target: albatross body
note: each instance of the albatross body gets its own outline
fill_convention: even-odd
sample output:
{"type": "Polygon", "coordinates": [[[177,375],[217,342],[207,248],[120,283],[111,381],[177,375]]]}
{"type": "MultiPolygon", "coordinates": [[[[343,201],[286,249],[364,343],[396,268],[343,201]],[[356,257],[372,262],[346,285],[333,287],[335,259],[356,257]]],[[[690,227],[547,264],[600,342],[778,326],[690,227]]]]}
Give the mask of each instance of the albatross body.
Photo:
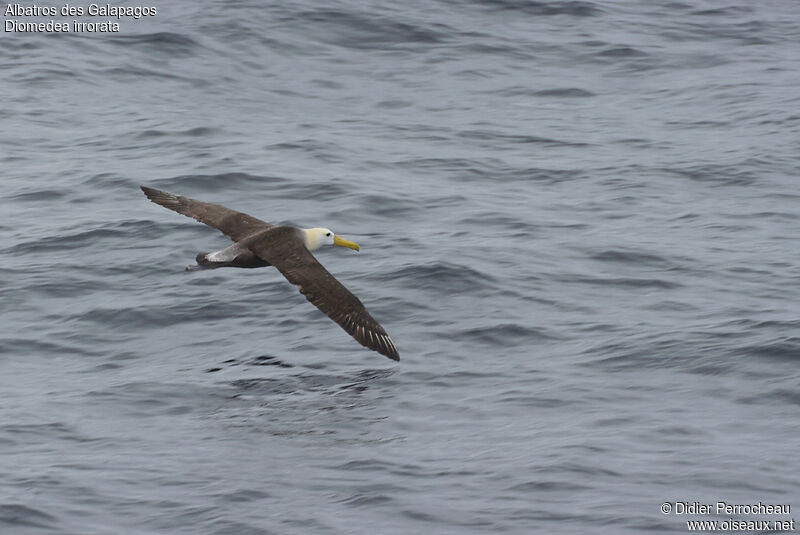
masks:
{"type": "Polygon", "coordinates": [[[399,360],[399,354],[392,340],[378,322],[373,319],[359,299],[350,292],[318,262],[311,252],[327,245],[346,247],[359,251],[359,245],[342,238],[325,228],[302,229],[288,226],[276,226],[248,215],[219,205],[203,202],[151,188],[141,186],[142,191],[153,202],[215,228],[231,238],[234,242],[231,246],[216,252],[197,254],[195,269],[227,267],[252,268],[274,266],[313,304],[339,325],[362,345],[394,360],[399,360]]]}

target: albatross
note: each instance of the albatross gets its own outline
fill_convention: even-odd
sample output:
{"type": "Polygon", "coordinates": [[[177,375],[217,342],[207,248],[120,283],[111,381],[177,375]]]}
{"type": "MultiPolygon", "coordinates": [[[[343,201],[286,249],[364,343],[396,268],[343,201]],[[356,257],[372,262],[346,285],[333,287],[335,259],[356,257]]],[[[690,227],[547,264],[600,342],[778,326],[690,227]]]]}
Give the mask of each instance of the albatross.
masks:
{"type": "Polygon", "coordinates": [[[325,269],[310,252],[325,246],[337,246],[360,250],[357,244],[340,237],[327,228],[302,229],[289,226],[276,226],[244,213],[235,211],[220,205],[208,203],[144,186],[140,186],[145,195],[153,202],[219,230],[233,240],[233,244],[219,251],[197,254],[196,265],[186,269],[204,269],[226,267],[252,268],[273,266],[279,270],[289,282],[297,286],[305,297],[362,345],[398,362],[399,354],[393,341],[383,328],[369,313],[359,299],[325,269]]]}

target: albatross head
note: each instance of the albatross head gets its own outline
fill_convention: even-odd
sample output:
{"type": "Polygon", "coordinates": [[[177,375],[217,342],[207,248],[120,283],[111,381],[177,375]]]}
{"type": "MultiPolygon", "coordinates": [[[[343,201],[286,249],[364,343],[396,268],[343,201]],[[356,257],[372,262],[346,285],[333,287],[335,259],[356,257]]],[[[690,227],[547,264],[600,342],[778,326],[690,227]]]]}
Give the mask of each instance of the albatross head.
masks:
{"type": "Polygon", "coordinates": [[[344,239],[336,235],[330,230],[326,228],[312,228],[302,230],[306,247],[310,251],[316,250],[326,245],[331,245],[345,247],[360,251],[359,245],[353,242],[344,239]]]}

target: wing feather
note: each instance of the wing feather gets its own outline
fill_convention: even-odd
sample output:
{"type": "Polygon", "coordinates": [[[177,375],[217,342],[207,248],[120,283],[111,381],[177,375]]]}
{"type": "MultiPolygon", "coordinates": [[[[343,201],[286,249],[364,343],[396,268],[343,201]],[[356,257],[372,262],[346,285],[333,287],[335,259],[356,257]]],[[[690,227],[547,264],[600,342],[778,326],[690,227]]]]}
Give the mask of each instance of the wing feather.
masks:
{"type": "Polygon", "coordinates": [[[153,202],[167,208],[197,220],[222,232],[234,241],[239,241],[261,230],[272,228],[271,224],[263,221],[244,213],[235,211],[220,205],[208,203],[185,197],[172,194],[167,192],[144,186],[140,186],[145,195],[153,202]]]}
{"type": "Polygon", "coordinates": [[[243,242],[254,253],[277,268],[314,305],[338,324],[349,334],[362,345],[394,360],[399,360],[399,354],[392,340],[383,328],[369,313],[359,299],[327,271],[306,248],[297,228],[289,227],[274,227],[249,238],[243,242]]]}

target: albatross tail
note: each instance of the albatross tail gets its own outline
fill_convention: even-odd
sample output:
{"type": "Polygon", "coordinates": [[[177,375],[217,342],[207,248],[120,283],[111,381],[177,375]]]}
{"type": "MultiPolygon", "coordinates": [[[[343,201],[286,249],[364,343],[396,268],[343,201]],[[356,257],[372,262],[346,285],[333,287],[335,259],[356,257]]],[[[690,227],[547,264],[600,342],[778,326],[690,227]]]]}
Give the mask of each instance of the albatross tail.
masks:
{"type": "Polygon", "coordinates": [[[191,270],[204,269],[214,269],[224,267],[249,268],[254,268],[270,266],[271,264],[258,257],[248,249],[237,243],[229,247],[220,251],[205,253],[201,253],[196,256],[197,267],[191,270]]]}

